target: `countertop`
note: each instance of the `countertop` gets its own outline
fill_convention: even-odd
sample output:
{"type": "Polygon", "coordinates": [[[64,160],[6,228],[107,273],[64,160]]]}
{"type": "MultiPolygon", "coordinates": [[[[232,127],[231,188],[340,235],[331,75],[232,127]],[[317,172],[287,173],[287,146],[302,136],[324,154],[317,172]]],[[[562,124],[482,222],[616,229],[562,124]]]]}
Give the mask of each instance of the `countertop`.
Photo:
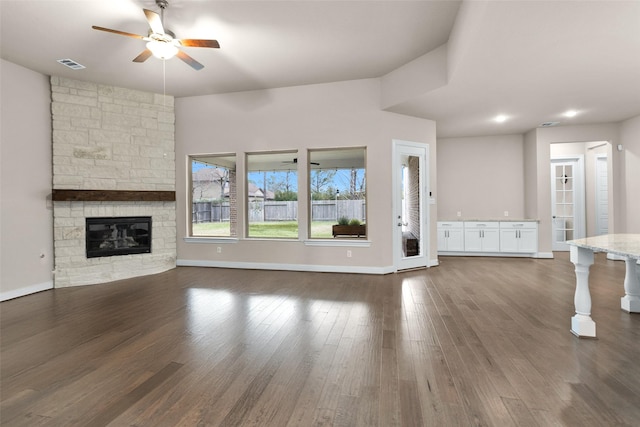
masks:
{"type": "Polygon", "coordinates": [[[566,243],[570,245],[598,251],[603,251],[614,254],[635,259],[640,259],[640,234],[609,234],[568,241],[566,243]]]}
{"type": "Polygon", "coordinates": [[[510,218],[507,217],[503,218],[496,218],[492,219],[482,218],[467,218],[461,219],[463,218],[449,219],[440,219],[436,222],[534,222],[538,223],[541,221],[537,219],[528,219],[510,218]]]}

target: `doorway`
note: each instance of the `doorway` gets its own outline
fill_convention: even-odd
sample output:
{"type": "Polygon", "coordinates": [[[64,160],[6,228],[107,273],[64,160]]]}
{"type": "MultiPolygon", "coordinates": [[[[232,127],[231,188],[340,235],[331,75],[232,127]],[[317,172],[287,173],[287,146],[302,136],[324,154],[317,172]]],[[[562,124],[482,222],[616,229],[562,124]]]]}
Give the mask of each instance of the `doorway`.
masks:
{"type": "Polygon", "coordinates": [[[586,237],[585,222],[584,160],[583,156],[551,158],[551,197],[552,219],[552,251],[568,251],[569,247],[565,241],[586,237]]]}
{"type": "Polygon", "coordinates": [[[429,242],[428,226],[427,187],[428,144],[393,140],[393,147],[393,226],[394,230],[393,235],[394,241],[393,246],[395,270],[397,271],[427,266],[429,242]]]}
{"type": "Polygon", "coordinates": [[[596,226],[596,234],[601,235],[608,234],[609,230],[608,212],[609,208],[608,203],[609,198],[608,185],[608,159],[607,155],[596,155],[595,176],[595,204],[596,216],[595,220],[596,226]]]}

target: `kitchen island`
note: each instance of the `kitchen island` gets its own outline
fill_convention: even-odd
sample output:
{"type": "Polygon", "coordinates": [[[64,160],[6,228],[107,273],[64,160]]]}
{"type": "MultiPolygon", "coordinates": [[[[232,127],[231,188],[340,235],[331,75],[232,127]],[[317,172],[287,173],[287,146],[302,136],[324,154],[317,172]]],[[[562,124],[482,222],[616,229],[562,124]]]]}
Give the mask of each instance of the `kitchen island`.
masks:
{"type": "Polygon", "coordinates": [[[594,252],[607,252],[618,256],[624,259],[626,264],[626,271],[624,283],[625,296],[621,298],[621,309],[631,313],[640,313],[640,267],[638,263],[640,256],[640,234],[610,234],[567,241],[570,246],[570,260],[575,265],[576,279],[576,289],[574,299],[576,313],[571,320],[571,332],[578,337],[596,337],[596,325],[591,316],[591,297],[589,289],[589,269],[594,260],[594,252]]]}

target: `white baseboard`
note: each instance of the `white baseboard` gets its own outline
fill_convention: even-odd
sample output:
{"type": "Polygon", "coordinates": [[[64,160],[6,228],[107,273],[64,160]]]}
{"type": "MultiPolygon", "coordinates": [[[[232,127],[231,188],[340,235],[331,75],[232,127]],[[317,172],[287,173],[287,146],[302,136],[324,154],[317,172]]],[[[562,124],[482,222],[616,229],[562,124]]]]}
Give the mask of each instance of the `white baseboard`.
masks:
{"type": "Polygon", "coordinates": [[[535,258],[548,259],[553,259],[554,257],[553,252],[538,252],[535,257],[535,258]]]}
{"type": "Polygon", "coordinates": [[[507,257],[516,258],[545,258],[548,256],[540,256],[548,254],[550,255],[547,257],[553,258],[553,253],[524,253],[502,252],[478,252],[456,251],[443,251],[438,253],[439,256],[451,256],[474,257],[502,257],[509,258],[507,257]]]}
{"type": "Polygon", "coordinates": [[[0,301],[4,301],[20,297],[39,292],[51,289],[53,289],[53,281],[48,281],[43,283],[33,285],[17,289],[0,293],[0,301]]]}
{"type": "Polygon", "coordinates": [[[295,271],[320,272],[348,273],[371,274],[377,274],[381,275],[395,272],[394,266],[376,267],[354,266],[311,265],[298,264],[251,263],[247,262],[218,261],[204,260],[186,260],[178,259],[176,265],[180,266],[209,267],[243,269],[272,270],[295,271]]]}

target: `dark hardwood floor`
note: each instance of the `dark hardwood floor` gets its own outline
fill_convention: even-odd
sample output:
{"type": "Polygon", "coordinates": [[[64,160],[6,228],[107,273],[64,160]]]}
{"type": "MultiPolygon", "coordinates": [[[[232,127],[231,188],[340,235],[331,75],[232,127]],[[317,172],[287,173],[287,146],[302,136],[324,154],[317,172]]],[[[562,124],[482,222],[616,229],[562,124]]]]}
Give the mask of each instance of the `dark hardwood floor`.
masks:
{"type": "Polygon", "coordinates": [[[599,339],[578,339],[569,332],[576,276],[566,254],[557,254],[556,260],[441,257],[439,267],[383,276],[369,275],[260,271],[183,267],[161,274],[100,285],[52,290],[1,303],[1,394],[0,419],[3,426],[385,426],[585,426],[640,425],[640,315],[620,311],[625,265],[598,255],[591,270],[593,309],[599,339]]]}

